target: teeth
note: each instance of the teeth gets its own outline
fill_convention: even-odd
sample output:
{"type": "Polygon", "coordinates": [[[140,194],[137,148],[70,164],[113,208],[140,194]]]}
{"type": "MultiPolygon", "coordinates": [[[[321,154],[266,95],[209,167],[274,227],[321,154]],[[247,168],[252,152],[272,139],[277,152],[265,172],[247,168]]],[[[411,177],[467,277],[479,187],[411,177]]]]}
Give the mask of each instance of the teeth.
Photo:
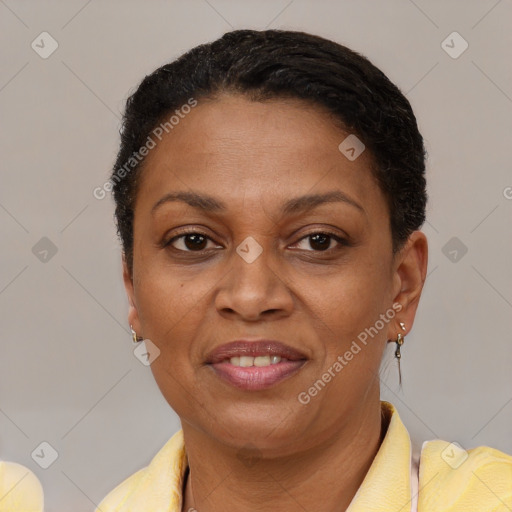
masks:
{"type": "Polygon", "coordinates": [[[249,367],[253,366],[260,367],[264,367],[276,364],[282,361],[287,361],[286,359],[276,355],[259,356],[255,357],[248,356],[234,357],[230,358],[230,362],[233,366],[244,367],[249,367]]]}
{"type": "Polygon", "coordinates": [[[254,366],[259,367],[269,366],[270,364],[270,356],[259,356],[254,358],[254,366]]]}

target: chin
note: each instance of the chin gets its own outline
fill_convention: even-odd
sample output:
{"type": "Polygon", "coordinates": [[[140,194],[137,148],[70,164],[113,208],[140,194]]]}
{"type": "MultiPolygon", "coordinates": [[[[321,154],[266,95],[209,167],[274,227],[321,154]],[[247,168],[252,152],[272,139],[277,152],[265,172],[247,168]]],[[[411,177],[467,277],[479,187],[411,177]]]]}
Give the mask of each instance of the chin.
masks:
{"type": "Polygon", "coordinates": [[[289,445],[300,436],[300,428],[296,417],[287,411],[283,414],[282,408],[279,413],[274,415],[268,414],[256,414],[231,417],[229,414],[224,416],[222,423],[227,428],[215,428],[215,432],[209,432],[215,437],[224,444],[240,449],[252,446],[256,447],[261,450],[271,450],[274,456],[279,449],[289,445]]]}

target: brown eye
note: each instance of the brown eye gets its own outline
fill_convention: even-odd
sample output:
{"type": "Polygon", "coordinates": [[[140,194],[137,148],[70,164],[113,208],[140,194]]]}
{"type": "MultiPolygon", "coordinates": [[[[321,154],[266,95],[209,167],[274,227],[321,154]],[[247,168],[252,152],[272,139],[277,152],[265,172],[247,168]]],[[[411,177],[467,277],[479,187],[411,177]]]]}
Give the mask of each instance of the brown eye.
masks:
{"type": "Polygon", "coordinates": [[[309,236],[310,242],[310,246],[315,250],[323,251],[329,249],[332,238],[328,235],[321,233],[312,235],[309,236]]]}
{"type": "Polygon", "coordinates": [[[346,240],[332,233],[324,232],[315,232],[307,235],[301,239],[298,243],[299,244],[303,243],[304,245],[308,244],[311,249],[309,249],[306,247],[298,247],[310,251],[324,252],[333,249],[331,246],[333,240],[340,245],[345,246],[349,244],[346,241],[346,240]]]}
{"type": "Polygon", "coordinates": [[[171,246],[177,250],[181,251],[190,252],[197,252],[202,251],[207,249],[207,243],[212,240],[205,235],[200,233],[192,232],[188,232],[172,238],[164,245],[171,246]]]}

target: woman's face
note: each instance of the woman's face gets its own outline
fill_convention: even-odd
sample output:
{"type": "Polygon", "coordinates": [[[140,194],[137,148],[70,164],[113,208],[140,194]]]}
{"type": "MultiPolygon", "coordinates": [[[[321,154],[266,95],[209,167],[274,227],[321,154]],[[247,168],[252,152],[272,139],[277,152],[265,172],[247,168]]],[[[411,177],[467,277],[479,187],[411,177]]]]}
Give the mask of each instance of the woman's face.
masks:
{"type": "MultiPolygon", "coordinates": [[[[345,424],[371,402],[373,407],[379,400],[378,371],[387,339],[396,339],[399,320],[411,327],[421,287],[417,282],[426,267],[426,246],[393,256],[388,210],[383,194],[370,173],[371,157],[367,149],[354,159],[351,151],[343,153],[337,147],[349,135],[336,127],[322,110],[296,100],[250,101],[240,96],[223,95],[212,101],[199,102],[148,154],[136,198],[134,225],[133,279],[125,267],[125,281],[131,304],[129,318],[138,334],[152,341],[161,351],[151,367],[160,390],[185,424],[224,444],[239,448],[251,442],[262,450],[279,450],[283,453],[323,440],[345,424]],[[300,353],[301,360],[276,369],[271,367],[236,368],[238,361],[211,364],[210,353],[230,341],[277,340],[300,353]],[[181,199],[171,199],[171,194],[182,194],[181,199]]],[[[258,364],[269,364],[262,353],[258,364]]]]}

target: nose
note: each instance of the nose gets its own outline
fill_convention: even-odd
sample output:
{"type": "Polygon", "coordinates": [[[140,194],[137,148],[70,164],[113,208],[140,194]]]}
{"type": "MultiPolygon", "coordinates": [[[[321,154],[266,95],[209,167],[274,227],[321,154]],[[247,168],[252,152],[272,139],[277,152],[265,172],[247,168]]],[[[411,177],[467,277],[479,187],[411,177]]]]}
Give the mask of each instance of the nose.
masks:
{"type": "MultiPolygon", "coordinates": [[[[282,265],[278,262],[274,252],[269,248],[263,248],[262,252],[254,259],[245,257],[243,252],[233,251],[231,266],[230,270],[220,282],[215,297],[215,305],[217,310],[221,315],[232,318],[236,316],[246,321],[257,321],[265,319],[276,319],[288,316],[291,314],[294,305],[293,294],[290,288],[291,282],[282,265]]],[[[239,250],[244,248],[239,246],[239,250]]]]}

